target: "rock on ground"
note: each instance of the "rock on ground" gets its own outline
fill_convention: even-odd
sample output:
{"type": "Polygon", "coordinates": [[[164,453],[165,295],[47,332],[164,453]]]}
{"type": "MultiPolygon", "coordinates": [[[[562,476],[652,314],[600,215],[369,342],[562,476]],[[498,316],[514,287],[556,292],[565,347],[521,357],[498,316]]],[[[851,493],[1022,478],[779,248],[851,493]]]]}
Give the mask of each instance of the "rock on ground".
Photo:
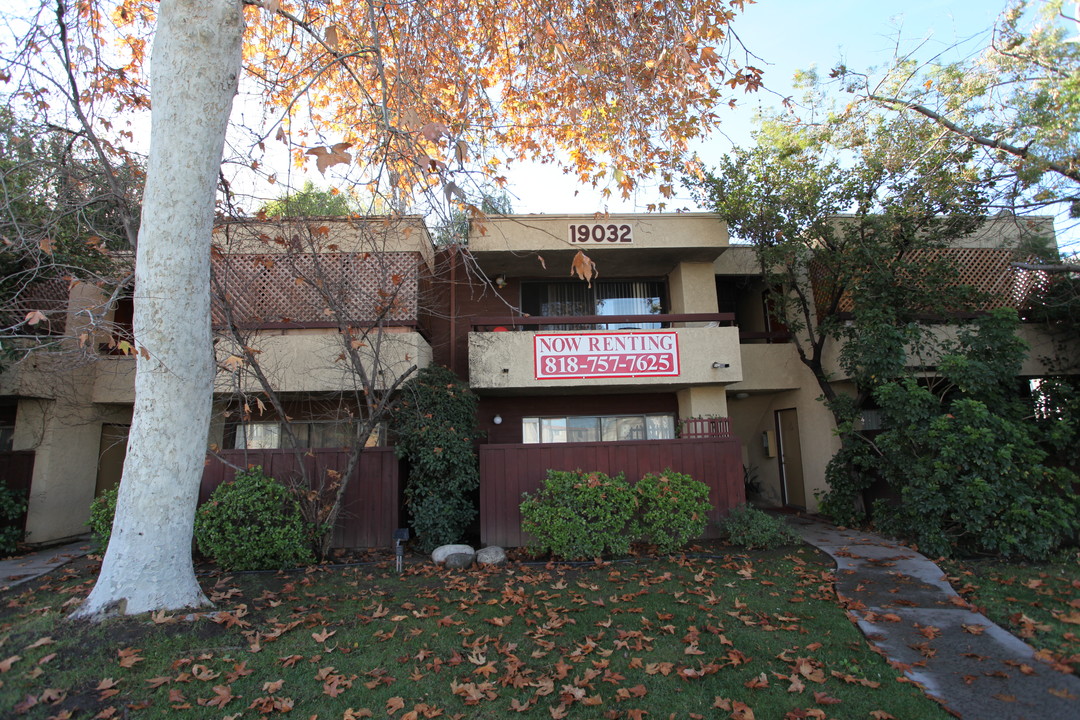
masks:
{"type": "Polygon", "coordinates": [[[446,563],[448,558],[453,555],[462,554],[468,555],[470,559],[468,564],[471,564],[472,560],[475,556],[476,552],[471,546],[462,544],[450,544],[438,547],[432,553],[432,561],[437,565],[446,563]]]}
{"type": "Polygon", "coordinates": [[[476,555],[476,560],[479,565],[502,565],[506,563],[507,559],[506,553],[504,549],[498,546],[489,546],[478,551],[476,555]]]}

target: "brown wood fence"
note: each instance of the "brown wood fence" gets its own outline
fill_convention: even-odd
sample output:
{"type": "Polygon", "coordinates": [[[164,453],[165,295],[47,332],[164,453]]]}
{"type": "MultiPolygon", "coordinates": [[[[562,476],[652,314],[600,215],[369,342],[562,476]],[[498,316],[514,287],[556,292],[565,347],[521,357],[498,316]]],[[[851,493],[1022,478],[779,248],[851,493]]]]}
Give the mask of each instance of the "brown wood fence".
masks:
{"type": "MultiPolygon", "coordinates": [[[[392,448],[379,447],[365,450],[347,487],[340,516],[334,530],[333,547],[351,548],[392,546],[392,531],[400,526],[400,462],[392,448]]],[[[229,450],[218,453],[228,462],[240,467],[261,466],[267,475],[282,480],[298,473],[297,456],[292,450],[267,449],[263,450],[229,450]]],[[[302,457],[310,477],[317,477],[331,470],[343,472],[348,462],[348,451],[333,449],[311,449],[302,457]]],[[[233,468],[210,456],[205,467],[200,490],[200,504],[208,499],[214,488],[236,476],[233,468]]]]}
{"type": "MultiPolygon", "coordinates": [[[[9,489],[23,494],[23,498],[28,500],[31,491],[35,454],[34,450],[0,451],[0,482],[9,489]]],[[[25,529],[26,517],[25,510],[20,517],[10,521],[11,525],[25,529]]]]}
{"type": "Polygon", "coordinates": [[[705,537],[715,537],[717,533],[715,522],[726,516],[730,509],[745,501],[740,444],[735,437],[665,440],[544,444],[495,444],[480,446],[480,508],[482,544],[512,547],[527,545],[529,537],[522,532],[519,506],[524,492],[533,493],[541,487],[548,469],[598,471],[613,475],[622,472],[630,482],[635,482],[648,472],[656,473],[668,468],[686,474],[709,485],[712,509],[705,537]]]}

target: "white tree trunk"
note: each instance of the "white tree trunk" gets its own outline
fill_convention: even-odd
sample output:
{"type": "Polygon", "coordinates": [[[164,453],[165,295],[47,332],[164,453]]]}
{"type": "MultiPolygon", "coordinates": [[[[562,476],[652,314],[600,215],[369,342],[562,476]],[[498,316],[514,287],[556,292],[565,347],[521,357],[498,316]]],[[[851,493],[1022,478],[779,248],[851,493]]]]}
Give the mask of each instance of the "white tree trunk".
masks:
{"type": "Polygon", "coordinates": [[[227,123],[240,72],[243,22],[240,0],[164,0],[160,5],[151,66],[152,110],[151,144],[136,262],[134,334],[138,350],[134,415],[111,539],[97,584],[74,616],[94,618],[209,605],[194,576],[191,554],[193,521],[206,450],[214,376],[210,322],[209,263],[217,179],[227,123]]]}

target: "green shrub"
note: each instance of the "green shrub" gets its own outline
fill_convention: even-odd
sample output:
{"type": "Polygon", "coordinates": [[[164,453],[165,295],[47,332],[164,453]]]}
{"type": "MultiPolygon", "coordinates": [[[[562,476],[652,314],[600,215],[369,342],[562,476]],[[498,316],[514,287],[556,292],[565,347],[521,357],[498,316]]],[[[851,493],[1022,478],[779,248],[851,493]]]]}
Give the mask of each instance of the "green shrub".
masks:
{"type": "Polygon", "coordinates": [[[479,473],[475,453],[477,399],[467,386],[445,367],[430,366],[421,370],[403,386],[391,412],[392,426],[397,436],[395,447],[397,455],[408,460],[409,472],[405,490],[411,525],[421,550],[429,551],[441,545],[461,541],[477,512],[472,495],[479,485],[479,473]]]}
{"type": "Polygon", "coordinates": [[[16,552],[18,543],[23,539],[24,529],[18,522],[27,507],[27,503],[24,492],[13,490],[0,484],[0,557],[10,555],[16,552]]]}
{"type": "Polygon", "coordinates": [[[1005,557],[1045,559],[1062,546],[1075,541],[1080,525],[1080,497],[1073,490],[1078,477],[1066,468],[1045,466],[1047,452],[1036,444],[1036,426],[1001,416],[983,402],[967,399],[954,401],[946,414],[939,414],[927,391],[913,382],[884,388],[880,394],[895,424],[877,440],[883,451],[882,471],[900,497],[900,503],[876,502],[873,512],[881,531],[911,539],[923,553],[933,556],[959,554],[993,554],[1005,557]],[[910,408],[927,409],[915,414],[910,408]]]}
{"type": "Polygon", "coordinates": [[[537,552],[547,552],[564,559],[590,559],[606,553],[627,554],[633,537],[629,530],[638,505],[637,495],[621,474],[613,478],[599,472],[565,471],[549,470],[543,487],[534,495],[524,494],[521,509],[523,519],[522,528],[533,537],[532,549],[537,552]]]}
{"type": "Polygon", "coordinates": [[[92,501],[90,508],[90,516],[89,525],[93,539],[101,551],[105,550],[108,545],[114,520],[118,493],[118,485],[104,491],[92,501]]]}
{"type": "Polygon", "coordinates": [[[686,475],[667,469],[659,475],[647,474],[633,487],[638,499],[639,509],[634,535],[642,539],[647,539],[656,545],[660,553],[672,553],[691,539],[702,534],[708,522],[707,513],[713,508],[708,501],[709,489],[707,485],[686,475]]]}
{"type": "Polygon", "coordinates": [[[732,510],[726,519],[719,524],[727,542],[740,547],[766,549],[799,543],[800,539],[796,533],[790,529],[783,520],[748,505],[740,505],[732,510]]]}
{"type": "Polygon", "coordinates": [[[282,569],[311,563],[313,559],[310,548],[312,528],[303,520],[298,504],[285,487],[263,474],[261,467],[256,466],[236,474],[235,479],[216,488],[208,501],[197,512],[195,523],[195,538],[200,551],[228,570],[282,569]]]}

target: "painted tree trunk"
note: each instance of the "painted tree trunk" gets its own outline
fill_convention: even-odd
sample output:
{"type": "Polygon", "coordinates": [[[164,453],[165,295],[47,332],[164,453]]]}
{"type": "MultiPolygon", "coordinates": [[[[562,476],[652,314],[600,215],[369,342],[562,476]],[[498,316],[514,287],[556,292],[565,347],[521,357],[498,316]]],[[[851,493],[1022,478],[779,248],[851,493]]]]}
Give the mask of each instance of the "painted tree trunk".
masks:
{"type": "Polygon", "coordinates": [[[209,605],[194,577],[191,554],[193,520],[206,449],[214,373],[210,324],[209,259],[217,180],[227,123],[240,72],[243,19],[239,0],[163,0],[160,7],[151,66],[152,112],[151,146],[137,252],[134,327],[137,363],[134,415],[111,539],[97,584],[74,616],[93,618],[209,605]]]}

